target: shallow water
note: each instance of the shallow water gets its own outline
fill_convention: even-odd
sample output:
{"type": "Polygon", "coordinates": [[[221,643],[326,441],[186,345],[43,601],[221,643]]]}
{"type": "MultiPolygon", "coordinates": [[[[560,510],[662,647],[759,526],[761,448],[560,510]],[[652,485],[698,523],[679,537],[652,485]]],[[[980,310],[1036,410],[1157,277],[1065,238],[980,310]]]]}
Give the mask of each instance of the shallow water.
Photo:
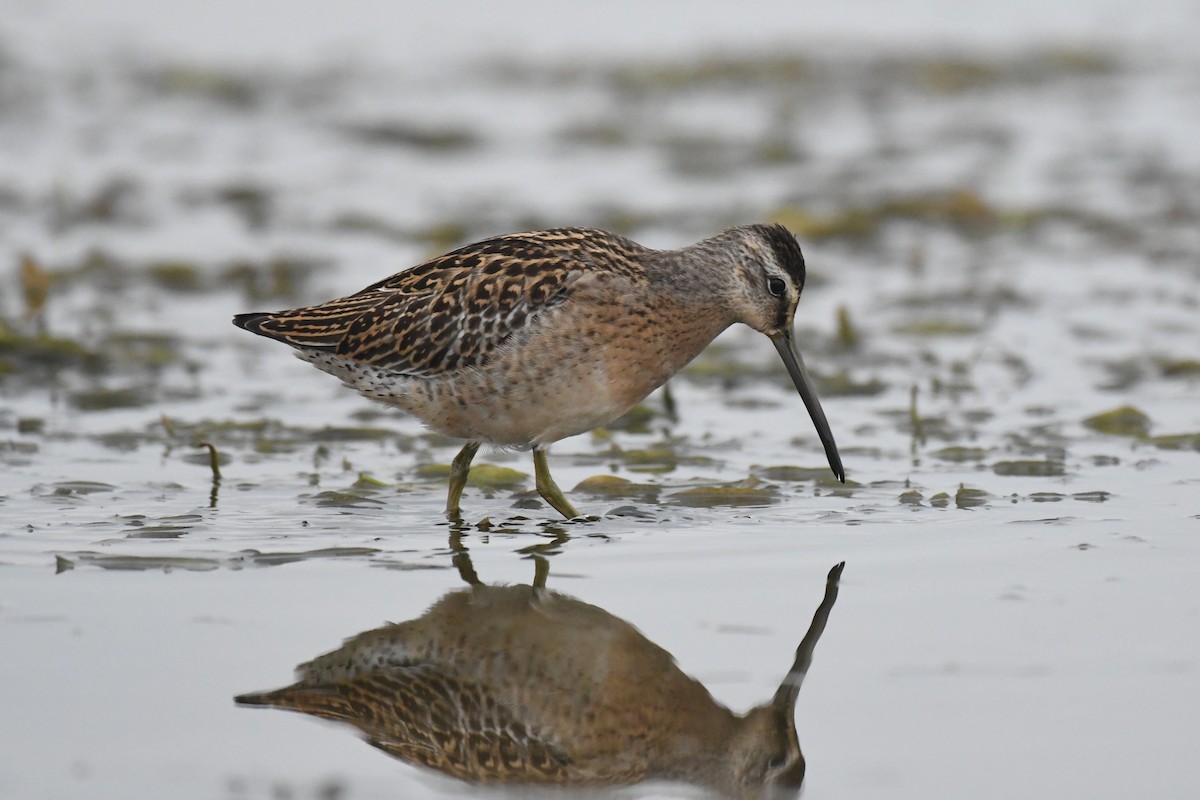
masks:
{"type": "MultiPolygon", "coordinates": [[[[57,60],[44,47],[72,35],[68,3],[49,13],[24,8],[0,41],[0,235],[14,267],[0,283],[0,634],[0,794],[13,797],[403,797],[472,793],[380,755],[343,728],[233,706],[234,695],[288,683],[292,667],[385,620],[411,619],[461,580],[452,558],[465,547],[484,582],[530,582],[536,556],[549,559],[549,585],[633,623],[734,710],[749,709],[779,684],[832,563],[847,561],[842,592],[800,698],[798,729],[809,766],[807,796],[1193,796],[1200,779],[1189,755],[1200,731],[1200,596],[1194,584],[1200,549],[1200,157],[1195,147],[1200,100],[1195,58],[1134,31],[1125,43],[1070,37],[1025,47],[1020,22],[982,55],[944,44],[921,51],[865,30],[860,47],[763,49],[736,24],[719,52],[700,47],[716,33],[658,51],[632,33],[608,58],[449,45],[440,60],[400,65],[371,49],[216,59],[203,39],[172,57],[168,35],[129,48],[117,32],[57,60]],[[457,447],[227,323],[236,311],[284,307],[346,293],[458,243],[502,231],[562,224],[607,226],[653,246],[678,246],[742,221],[780,220],[799,233],[810,267],[796,332],[847,464],[847,485],[833,482],[803,406],[764,337],[732,329],[671,384],[677,420],[657,395],[617,426],[556,444],[551,469],[591,522],[566,524],[536,500],[527,453],[482,453],[479,459],[526,473],[515,489],[468,487],[458,540],[443,516],[446,466],[457,447]],[[605,474],[632,482],[615,496],[570,488],[605,474]],[[218,448],[222,478],[214,483],[201,439],[218,448]]],[[[1163,41],[1179,42],[1195,17],[1164,3],[1163,41]]]]}

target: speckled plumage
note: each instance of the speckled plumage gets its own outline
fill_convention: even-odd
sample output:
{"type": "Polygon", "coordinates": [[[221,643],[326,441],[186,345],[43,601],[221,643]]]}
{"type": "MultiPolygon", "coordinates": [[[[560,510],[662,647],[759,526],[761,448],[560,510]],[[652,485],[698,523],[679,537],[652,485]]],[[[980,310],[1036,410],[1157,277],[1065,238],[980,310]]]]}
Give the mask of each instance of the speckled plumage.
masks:
{"type": "MultiPolygon", "coordinates": [[[[751,225],[735,228],[685,249],[659,251],[602,230],[571,228],[511,234],[468,245],[387,278],[352,295],[318,305],[274,313],[244,313],[233,318],[237,326],[293,346],[299,355],[367,396],[404,409],[442,433],[469,441],[540,450],[553,442],[611,422],[665,382],[731,324],[742,321],[775,338],[790,337],[791,322],[805,277],[804,259],[794,237],[781,226],[751,225]]],[[[548,470],[540,470],[539,489],[564,514],[574,510],[549,479],[548,470]]],[[[821,434],[836,473],[841,473],[831,435],[821,434]]],[[[457,511],[453,481],[450,511],[457,511]]]]}
{"type": "Polygon", "coordinates": [[[398,758],[471,782],[609,787],[656,779],[683,781],[738,798],[789,796],[799,790],[805,771],[794,720],[796,697],[835,600],[843,564],[830,570],[823,600],[784,680],[770,701],[740,716],[714,700],[702,684],[682,672],[667,651],[648,640],[630,624],[597,607],[541,587],[480,585],[448,593],[420,618],[359,634],[339,648],[297,668],[297,683],[284,689],[239,696],[237,703],[285,708],[355,725],[371,744],[398,758]]]}

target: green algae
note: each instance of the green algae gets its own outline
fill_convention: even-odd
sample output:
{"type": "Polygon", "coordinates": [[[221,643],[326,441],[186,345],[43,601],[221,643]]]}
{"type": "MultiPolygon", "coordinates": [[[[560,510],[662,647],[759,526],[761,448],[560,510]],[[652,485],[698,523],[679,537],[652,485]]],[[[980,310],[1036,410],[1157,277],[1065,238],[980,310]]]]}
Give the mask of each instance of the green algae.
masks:
{"type": "Polygon", "coordinates": [[[1191,450],[1200,452],[1200,432],[1195,433],[1166,435],[1150,437],[1148,441],[1157,448],[1167,450],[1191,450]]]}
{"type": "Polygon", "coordinates": [[[246,183],[235,183],[217,189],[214,196],[217,201],[230,207],[243,221],[249,230],[259,230],[265,227],[270,219],[274,204],[271,192],[263,187],[246,183]]]}
{"type": "Polygon", "coordinates": [[[645,403],[639,403],[617,419],[603,427],[608,430],[623,431],[629,433],[651,433],[651,424],[659,414],[652,407],[645,403]]]}
{"type": "Polygon", "coordinates": [[[817,241],[832,239],[862,240],[876,236],[885,224],[895,221],[917,221],[950,227],[964,234],[977,234],[998,227],[998,214],[985,200],[972,190],[961,188],[953,191],[898,195],[882,199],[870,205],[852,205],[832,213],[819,213],[795,206],[785,206],[772,213],[770,221],[782,224],[805,238],[817,241]]]}
{"type": "Polygon", "coordinates": [[[198,293],[206,290],[205,282],[200,269],[196,264],[177,260],[153,263],[146,267],[146,274],[150,281],[157,287],[166,291],[180,293],[198,293]]]}
{"type": "Polygon", "coordinates": [[[370,441],[383,441],[399,436],[395,431],[389,429],[365,426],[324,426],[326,427],[309,431],[304,438],[320,442],[347,442],[370,441]]]}
{"type": "Polygon", "coordinates": [[[1061,461],[1049,460],[1014,460],[995,462],[992,466],[993,472],[1000,476],[1043,477],[1061,476],[1065,474],[1065,467],[1061,461]]]}
{"type": "Polygon", "coordinates": [[[514,489],[522,486],[530,479],[528,474],[515,469],[486,463],[472,465],[468,476],[467,485],[479,488],[493,490],[514,489]]]}
{"type": "Polygon", "coordinates": [[[776,465],[772,466],[752,466],[751,471],[753,475],[769,480],[784,482],[798,482],[821,481],[830,476],[829,468],[824,466],[818,467],[807,467],[788,465],[776,465]]]}
{"type": "Polygon", "coordinates": [[[247,73],[193,64],[178,64],[143,71],[139,76],[144,87],[158,94],[207,102],[224,106],[232,110],[247,111],[259,105],[267,88],[264,81],[247,73]]]}
{"type": "Polygon", "coordinates": [[[847,369],[832,373],[826,373],[813,378],[822,397],[869,397],[881,394],[888,388],[888,384],[878,379],[854,380],[847,369]]]}
{"type": "Polygon", "coordinates": [[[957,508],[964,509],[976,508],[985,505],[992,496],[984,490],[975,488],[970,488],[961,484],[960,485],[954,496],[954,501],[957,508]]]}
{"type": "Polygon", "coordinates": [[[261,262],[239,261],[222,268],[217,275],[217,286],[224,287],[231,285],[239,288],[246,303],[251,304],[270,302],[292,302],[298,300],[304,293],[313,275],[327,263],[322,259],[294,256],[276,256],[261,262]]]}
{"type": "Polygon", "coordinates": [[[774,84],[792,86],[810,77],[811,63],[807,58],[795,53],[767,54],[716,54],[698,58],[636,62],[619,65],[610,69],[604,77],[612,88],[623,94],[639,95],[677,92],[682,90],[753,88],[774,84]]]}
{"type": "Polygon", "coordinates": [[[955,463],[980,462],[987,456],[986,448],[951,445],[931,452],[930,456],[939,460],[955,463]]]}
{"type": "Polygon", "coordinates": [[[898,325],[893,328],[894,333],[924,337],[969,335],[979,333],[982,329],[977,323],[950,319],[919,319],[898,325]]]}
{"type": "Polygon", "coordinates": [[[1082,424],[1086,427],[1103,434],[1119,436],[1128,436],[1142,438],[1146,437],[1149,433],[1151,422],[1149,416],[1134,406],[1125,405],[1084,419],[1082,424]]]}
{"type": "Polygon", "coordinates": [[[0,376],[36,369],[40,370],[77,367],[93,372],[99,371],[106,364],[104,356],[72,339],[41,333],[29,336],[23,335],[9,329],[0,319],[0,376]]]}
{"type": "Polygon", "coordinates": [[[167,367],[180,362],[183,343],[180,337],[167,333],[122,331],[115,331],[104,338],[101,345],[101,349],[107,359],[115,366],[124,366],[144,368],[155,370],[167,367]]]}
{"type": "Polygon", "coordinates": [[[623,449],[614,443],[609,449],[602,451],[599,455],[603,460],[622,464],[631,471],[645,473],[665,473],[673,471],[682,465],[701,466],[709,466],[716,463],[713,458],[701,455],[690,455],[680,453],[674,442],[660,442],[643,448],[623,449]]]}
{"type": "Polygon", "coordinates": [[[438,481],[443,481],[448,479],[452,471],[452,465],[438,463],[436,464],[426,464],[418,465],[413,471],[413,476],[419,480],[438,481]]]}
{"type": "Polygon", "coordinates": [[[394,488],[391,484],[370,475],[364,472],[359,472],[357,477],[351,488],[352,491],[360,493],[367,493],[394,488]]]}
{"type": "Polygon", "coordinates": [[[378,147],[407,148],[438,154],[458,153],[472,149],[481,144],[481,137],[468,129],[460,127],[414,124],[393,120],[346,124],[339,129],[345,136],[360,143],[378,147]]]}
{"type": "Polygon", "coordinates": [[[745,480],[726,484],[695,487],[671,493],[666,499],[669,504],[698,508],[760,506],[770,505],[779,501],[778,491],[752,477],[745,480]]]}
{"type": "Polygon", "coordinates": [[[72,393],[69,398],[72,405],[81,411],[92,412],[143,407],[152,402],[152,395],[145,386],[128,386],[115,388],[97,387],[72,393]]]}
{"type": "Polygon", "coordinates": [[[571,493],[584,494],[602,498],[636,498],[648,502],[654,502],[662,487],[652,484],[637,483],[621,477],[610,475],[596,475],[584,479],[575,486],[571,493]]]}
{"type": "Polygon", "coordinates": [[[1159,371],[1164,377],[1189,379],[1200,378],[1200,360],[1187,358],[1183,359],[1158,359],[1157,364],[1159,371]]]}

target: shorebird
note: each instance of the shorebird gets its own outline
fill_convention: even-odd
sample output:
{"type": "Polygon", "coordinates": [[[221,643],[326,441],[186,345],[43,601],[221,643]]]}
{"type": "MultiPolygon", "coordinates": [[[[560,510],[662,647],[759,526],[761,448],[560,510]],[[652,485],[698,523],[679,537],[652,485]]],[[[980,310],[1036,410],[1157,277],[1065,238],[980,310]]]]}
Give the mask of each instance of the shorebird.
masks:
{"type": "Polygon", "coordinates": [[[715,700],[701,683],[681,672],[669,652],[650,641],[627,622],[595,606],[536,585],[499,586],[477,585],[448,593],[419,618],[359,634],[338,649],[299,666],[296,684],[279,690],[241,695],[234,700],[241,705],[280,707],[357,726],[370,744],[397,758],[473,783],[591,787],[627,785],[647,780],[670,780],[696,785],[730,798],[795,797],[807,770],[798,739],[794,711],[798,693],[837,596],[843,562],[828,572],[824,597],[796,651],[792,666],[770,700],[739,716],[715,700]]]}
{"type": "Polygon", "coordinates": [[[438,432],[468,441],[452,462],[446,513],[456,518],[472,460],[482,443],[533,451],[536,487],[546,502],[569,519],[580,515],[550,476],[545,449],[555,441],[599,427],[619,417],[686,365],[726,328],[741,322],[771,338],[811,416],[834,474],[844,482],[844,472],[831,430],[793,338],[793,318],[805,280],[805,262],[795,237],[781,225],[734,226],[714,237],[677,250],[655,250],[599,229],[567,228],[503,235],[465,246],[384,279],[352,295],[317,305],[272,313],[257,312],[235,315],[234,325],[293,346],[299,356],[368,397],[405,410],[438,432]]]}

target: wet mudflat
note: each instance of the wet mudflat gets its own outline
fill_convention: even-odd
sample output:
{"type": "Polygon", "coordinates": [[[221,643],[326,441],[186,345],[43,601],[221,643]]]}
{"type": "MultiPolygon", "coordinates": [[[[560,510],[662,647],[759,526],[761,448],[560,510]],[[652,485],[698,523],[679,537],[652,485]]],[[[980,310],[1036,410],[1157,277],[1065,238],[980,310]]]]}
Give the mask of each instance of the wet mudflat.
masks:
{"type": "Polygon", "coordinates": [[[0,235],[8,255],[0,286],[0,698],[0,792],[12,797],[432,797],[475,792],[393,761],[339,728],[233,706],[234,695],[288,684],[293,666],[385,621],[413,619],[462,580],[463,555],[483,582],[528,583],[546,558],[550,586],[633,624],[729,707],[743,712],[773,691],[807,625],[830,565],[846,560],[841,594],[798,703],[809,796],[1126,796],[1191,797],[1200,780],[1189,754],[1200,730],[1200,595],[1194,586],[1200,548],[1200,158],[1194,145],[1200,102],[1195,59],[1166,52],[1074,42],[990,50],[778,47],[529,59],[454,52],[426,70],[362,57],[247,64],[173,57],[153,48],[51,59],[10,36],[0,40],[0,235]],[[780,221],[801,236],[810,276],[797,316],[797,336],[841,448],[848,482],[836,483],[782,365],[759,334],[732,329],[660,393],[608,428],[561,442],[550,451],[554,477],[591,521],[564,522],[536,496],[527,453],[481,453],[456,527],[442,515],[448,466],[459,444],[366,401],[276,347],[232,328],[232,313],[297,305],[347,293],[455,245],[501,231],[590,224],[671,248],[747,221],[780,221]]]}

